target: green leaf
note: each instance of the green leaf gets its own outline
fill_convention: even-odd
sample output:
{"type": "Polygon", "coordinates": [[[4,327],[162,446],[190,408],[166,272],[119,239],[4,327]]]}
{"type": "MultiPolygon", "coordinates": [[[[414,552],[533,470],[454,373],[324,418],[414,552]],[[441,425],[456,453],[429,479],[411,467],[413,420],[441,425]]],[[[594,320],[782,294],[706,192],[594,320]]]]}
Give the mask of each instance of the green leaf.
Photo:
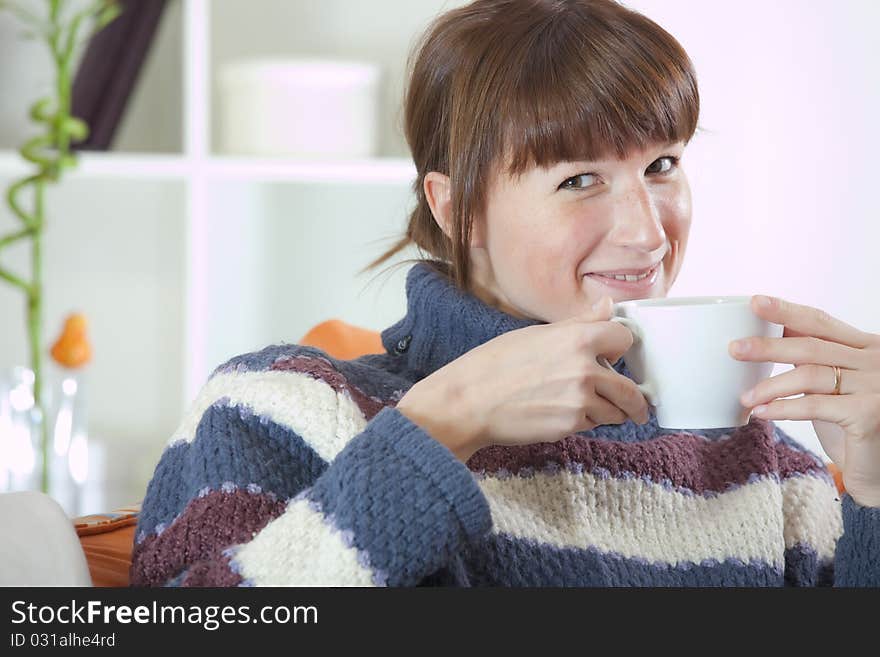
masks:
{"type": "Polygon", "coordinates": [[[87,138],[89,131],[87,124],[82,120],[76,117],[68,117],[64,123],[64,129],[74,141],[81,141],[87,138]]]}
{"type": "Polygon", "coordinates": [[[58,162],[60,170],[67,169],[71,169],[76,166],[78,161],[76,156],[73,152],[60,157],[58,162]]]}
{"type": "Polygon", "coordinates": [[[51,120],[52,114],[49,109],[53,102],[53,98],[46,97],[35,102],[31,107],[29,111],[29,116],[33,121],[42,122],[47,122],[51,120]]]}

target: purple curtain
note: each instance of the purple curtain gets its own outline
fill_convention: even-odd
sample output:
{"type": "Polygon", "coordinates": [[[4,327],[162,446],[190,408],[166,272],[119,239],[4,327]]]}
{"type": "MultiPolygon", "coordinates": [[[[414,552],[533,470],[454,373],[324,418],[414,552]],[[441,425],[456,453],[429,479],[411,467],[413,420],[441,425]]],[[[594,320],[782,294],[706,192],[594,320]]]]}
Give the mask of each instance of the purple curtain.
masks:
{"type": "Polygon", "coordinates": [[[89,125],[91,135],[85,140],[71,145],[71,150],[107,150],[111,147],[114,136],[157,30],[167,0],[119,0],[122,13],[91,39],[83,55],[73,82],[71,105],[72,115],[83,120],[89,125]]]}

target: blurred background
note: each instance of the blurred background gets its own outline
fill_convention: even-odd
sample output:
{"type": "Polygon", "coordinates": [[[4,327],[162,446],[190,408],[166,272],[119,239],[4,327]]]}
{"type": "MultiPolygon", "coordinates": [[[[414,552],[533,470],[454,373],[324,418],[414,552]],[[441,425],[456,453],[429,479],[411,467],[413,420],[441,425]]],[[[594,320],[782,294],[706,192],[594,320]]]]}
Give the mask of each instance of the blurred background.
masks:
{"type": "MultiPolygon", "coordinates": [[[[130,84],[120,111],[100,114],[105,142],[82,150],[79,166],[47,191],[44,263],[45,344],[52,342],[70,312],[85,316],[94,357],[76,373],[78,404],[74,411],[89,448],[79,455],[79,495],[67,507],[71,514],[96,512],[140,501],[163,447],[210,370],[234,355],[278,342],[297,342],[312,326],[331,317],[380,331],[405,314],[405,266],[383,275],[355,273],[402,233],[413,201],[413,170],[400,125],[406,57],[419,34],[437,13],[465,2],[430,0],[169,0],[152,4],[154,27],[145,42],[130,35],[115,47],[142,55],[126,71],[130,84]]],[[[880,236],[872,168],[880,142],[873,120],[880,114],[880,68],[875,36],[880,4],[871,0],[790,0],[708,3],[695,0],[634,0],[623,3],[655,20],[679,40],[696,64],[702,100],[702,128],[682,159],[693,190],[693,225],[686,262],[671,295],[768,293],[820,308],[864,330],[880,333],[880,308],[871,273],[880,236]]],[[[17,16],[0,10],[0,190],[32,171],[15,150],[33,133],[27,108],[54,85],[46,45],[22,38],[17,16]]],[[[0,367],[12,381],[14,368],[29,365],[23,296],[0,279],[0,367]]],[[[781,422],[781,426],[824,457],[809,422],[781,422]]],[[[19,244],[3,251],[3,266],[27,272],[30,252],[19,244]]],[[[0,203],[0,237],[16,228],[15,218],[0,203]]],[[[19,4],[43,12],[43,0],[20,0],[19,4]]],[[[410,249],[391,262],[417,255],[410,249]]]]}

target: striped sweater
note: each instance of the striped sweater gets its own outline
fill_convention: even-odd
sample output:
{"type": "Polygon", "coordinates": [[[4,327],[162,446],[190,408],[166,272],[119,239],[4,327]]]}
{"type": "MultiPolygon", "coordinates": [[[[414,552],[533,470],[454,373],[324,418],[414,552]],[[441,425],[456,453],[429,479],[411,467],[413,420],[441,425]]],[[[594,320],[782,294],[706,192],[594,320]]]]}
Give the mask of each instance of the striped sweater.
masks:
{"type": "MultiPolygon", "coordinates": [[[[771,422],[755,418],[740,428],[687,431],[659,429],[654,416],[648,424],[605,425],[552,442],[482,448],[466,464],[397,410],[395,405],[412,384],[491,338],[539,322],[512,317],[463,292],[429,266],[419,262],[406,276],[407,313],[380,335],[387,352],[342,362],[312,347],[282,344],[231,359],[210,376],[166,447],[147,490],[137,528],[131,575],[133,585],[578,586],[685,586],[880,585],[880,509],[860,507],[849,495],[839,496],[824,463],[771,422]]],[[[622,359],[614,369],[630,377],[622,359]]]]}

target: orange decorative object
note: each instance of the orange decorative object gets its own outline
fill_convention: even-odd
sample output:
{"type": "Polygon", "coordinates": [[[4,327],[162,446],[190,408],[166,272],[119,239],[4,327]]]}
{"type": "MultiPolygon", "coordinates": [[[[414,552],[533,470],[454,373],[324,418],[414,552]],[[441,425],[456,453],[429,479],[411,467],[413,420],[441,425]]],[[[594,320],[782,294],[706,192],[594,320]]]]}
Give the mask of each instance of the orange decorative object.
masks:
{"type": "Polygon", "coordinates": [[[71,369],[80,367],[90,361],[92,353],[91,347],[87,336],[87,322],[84,315],[76,313],[67,316],[62,333],[51,349],[51,355],[58,364],[71,369]]]}
{"type": "Polygon", "coordinates": [[[842,472],[833,462],[827,464],[827,468],[832,475],[834,479],[835,483],[840,494],[843,494],[845,491],[845,487],[842,476],[842,472]]]}
{"type": "Polygon", "coordinates": [[[321,349],[331,356],[343,360],[349,360],[368,354],[385,353],[379,332],[353,325],[338,319],[330,319],[315,326],[302,337],[298,344],[306,346],[313,346],[321,349]]]}

